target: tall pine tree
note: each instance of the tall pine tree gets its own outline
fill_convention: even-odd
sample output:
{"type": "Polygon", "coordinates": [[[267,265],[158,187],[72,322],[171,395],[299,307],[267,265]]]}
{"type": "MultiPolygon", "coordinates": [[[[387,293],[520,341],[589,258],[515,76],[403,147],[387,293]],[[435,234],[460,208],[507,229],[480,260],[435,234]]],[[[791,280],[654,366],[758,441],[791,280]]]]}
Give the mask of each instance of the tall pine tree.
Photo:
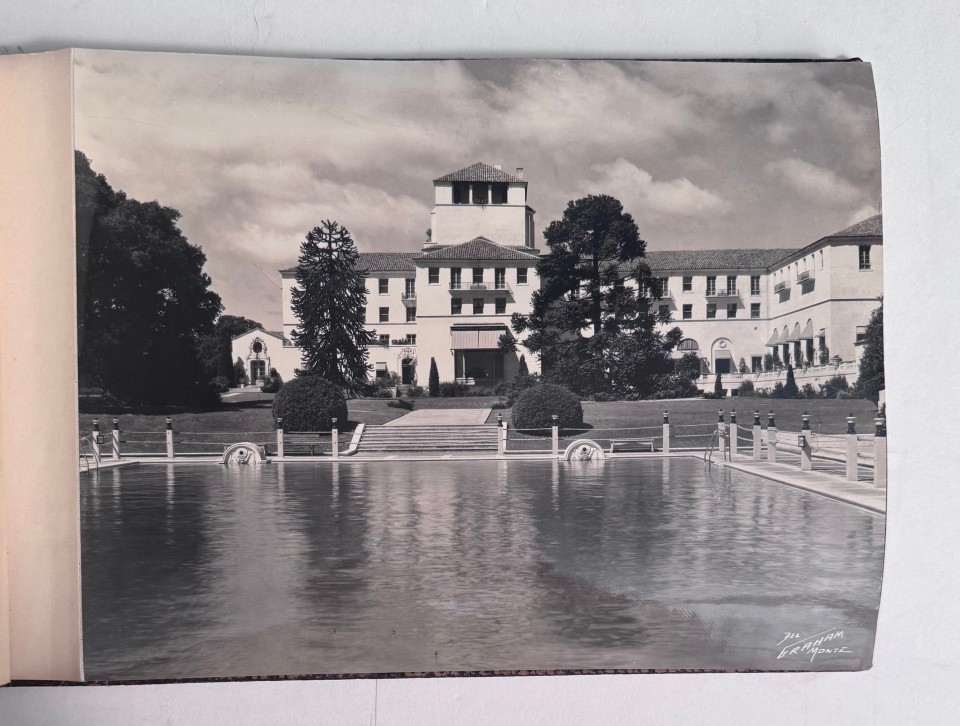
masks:
{"type": "Polygon", "coordinates": [[[365,270],[357,268],[359,256],[349,231],[333,220],[326,220],[307,234],[302,244],[295,276],[298,287],[292,291],[292,309],[300,322],[292,337],[294,342],[303,352],[303,367],[295,372],[300,376],[319,376],[353,393],[362,390],[372,366],[368,363],[370,335],[365,326],[365,307],[366,303],[365,270]]]}

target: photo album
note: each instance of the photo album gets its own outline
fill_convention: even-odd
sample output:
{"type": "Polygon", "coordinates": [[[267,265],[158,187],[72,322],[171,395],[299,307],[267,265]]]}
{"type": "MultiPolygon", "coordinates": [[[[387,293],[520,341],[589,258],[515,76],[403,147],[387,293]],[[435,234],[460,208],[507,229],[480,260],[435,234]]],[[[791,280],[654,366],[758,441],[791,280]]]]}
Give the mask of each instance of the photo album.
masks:
{"type": "Polygon", "coordinates": [[[0,514],[5,520],[0,571],[0,677],[13,682],[127,682],[258,677],[860,670],[871,668],[884,564],[887,462],[883,329],[883,235],[877,103],[871,66],[861,61],[764,62],[505,60],[359,61],[71,50],[0,58],[3,280],[0,296],[0,514]]]}

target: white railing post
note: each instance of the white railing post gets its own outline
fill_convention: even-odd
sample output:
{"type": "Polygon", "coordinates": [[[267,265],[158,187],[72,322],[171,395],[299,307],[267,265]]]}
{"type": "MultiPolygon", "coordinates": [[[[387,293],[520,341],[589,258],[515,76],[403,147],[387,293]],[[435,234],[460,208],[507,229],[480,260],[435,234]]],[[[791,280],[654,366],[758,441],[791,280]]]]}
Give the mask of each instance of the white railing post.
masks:
{"type": "Polygon", "coordinates": [[[767,438],[767,459],[768,463],[776,463],[776,458],[777,429],[775,422],[775,415],[772,409],[768,415],[767,438]]]}
{"type": "Polygon", "coordinates": [[[876,487],[885,488],[887,484],[887,438],[885,424],[885,418],[879,417],[874,420],[876,426],[874,442],[875,452],[874,484],[876,487]]]}
{"type": "Polygon", "coordinates": [[[670,431],[669,414],[667,410],[664,410],[663,417],[662,433],[663,443],[663,453],[670,453],[670,431]]]}
{"type": "Polygon", "coordinates": [[[801,449],[801,470],[806,471],[812,470],[812,453],[811,438],[812,434],[809,424],[809,415],[805,411],[802,416],[802,425],[799,444],[801,449]]]}
{"type": "Polygon", "coordinates": [[[731,456],[738,454],[738,425],[736,419],[736,414],[735,409],[732,409],[730,416],[730,424],[729,428],[730,436],[730,450],[731,456]]]}
{"type": "Polygon", "coordinates": [[[119,422],[118,418],[113,418],[112,440],[112,459],[120,459],[120,437],[119,422]]]}
{"type": "Polygon", "coordinates": [[[277,455],[278,458],[284,458],[284,439],[283,418],[276,418],[276,433],[277,455]]]}
{"type": "Polygon", "coordinates": [[[554,456],[558,456],[559,450],[559,439],[558,416],[555,414],[551,416],[553,422],[551,431],[552,453],[554,456]]]}
{"type": "Polygon", "coordinates": [[[722,408],[718,410],[718,451],[722,458],[725,453],[725,427],[723,410],[722,408]]]}
{"type": "Polygon", "coordinates": [[[504,445],[503,428],[504,424],[502,414],[497,414],[497,451],[498,455],[504,455],[504,445]]]}
{"type": "Polygon", "coordinates": [[[172,419],[168,416],[166,419],[166,429],[165,433],[166,437],[166,455],[168,459],[174,459],[174,445],[172,423],[172,419]]]}
{"type": "Polygon", "coordinates": [[[753,433],[753,459],[759,461],[762,456],[762,429],[759,411],[755,410],[754,414],[753,433]]]}
{"type": "Polygon", "coordinates": [[[94,418],[93,423],[93,428],[91,434],[91,439],[93,452],[96,459],[99,462],[101,456],[100,445],[100,435],[99,420],[94,418]]]}
{"type": "Polygon", "coordinates": [[[858,461],[858,442],[855,427],[855,418],[851,413],[847,418],[846,453],[846,481],[857,481],[858,469],[857,463],[858,461]]]}
{"type": "Polygon", "coordinates": [[[331,454],[333,458],[339,458],[339,443],[338,420],[337,416],[332,418],[331,441],[331,454]]]}

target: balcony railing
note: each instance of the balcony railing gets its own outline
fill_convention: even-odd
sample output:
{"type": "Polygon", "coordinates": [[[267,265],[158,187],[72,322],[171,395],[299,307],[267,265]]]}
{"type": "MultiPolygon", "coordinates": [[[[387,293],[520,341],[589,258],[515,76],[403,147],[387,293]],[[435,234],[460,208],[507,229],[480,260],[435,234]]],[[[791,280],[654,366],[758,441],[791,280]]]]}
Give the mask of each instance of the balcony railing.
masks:
{"type": "Polygon", "coordinates": [[[789,289],[790,285],[789,281],[785,280],[774,285],[774,292],[779,293],[789,289]]]}
{"type": "Polygon", "coordinates": [[[814,270],[808,270],[798,273],[797,278],[797,283],[802,283],[812,281],[814,278],[814,270]]]}
{"type": "Polygon", "coordinates": [[[402,293],[401,298],[404,302],[415,302],[417,298],[415,291],[409,291],[402,293]]]}
{"type": "Polygon", "coordinates": [[[511,294],[512,292],[509,285],[504,282],[502,283],[476,283],[462,284],[451,283],[449,289],[452,292],[464,292],[464,291],[476,293],[494,293],[498,292],[511,294]]]}
{"type": "Polygon", "coordinates": [[[734,289],[716,290],[707,290],[706,297],[714,299],[721,298],[739,298],[740,296],[739,292],[735,287],[734,289]]]}

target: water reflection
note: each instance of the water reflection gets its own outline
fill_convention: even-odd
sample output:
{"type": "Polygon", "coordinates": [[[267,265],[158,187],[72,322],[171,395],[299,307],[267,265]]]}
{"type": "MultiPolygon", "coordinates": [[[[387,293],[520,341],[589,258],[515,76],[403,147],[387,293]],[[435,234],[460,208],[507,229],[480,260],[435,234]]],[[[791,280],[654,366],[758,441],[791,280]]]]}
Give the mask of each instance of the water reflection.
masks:
{"type": "Polygon", "coordinates": [[[815,496],[683,458],[603,462],[383,462],[251,467],[143,466],[83,478],[82,521],[85,659],[89,678],[149,678],[296,673],[555,668],[810,668],[809,662],[776,660],[776,644],[787,630],[809,633],[842,626],[851,654],[822,659],[812,667],[855,668],[869,664],[882,567],[883,519],[815,496]],[[110,478],[111,494],[104,493],[102,478],[110,478]]]}

